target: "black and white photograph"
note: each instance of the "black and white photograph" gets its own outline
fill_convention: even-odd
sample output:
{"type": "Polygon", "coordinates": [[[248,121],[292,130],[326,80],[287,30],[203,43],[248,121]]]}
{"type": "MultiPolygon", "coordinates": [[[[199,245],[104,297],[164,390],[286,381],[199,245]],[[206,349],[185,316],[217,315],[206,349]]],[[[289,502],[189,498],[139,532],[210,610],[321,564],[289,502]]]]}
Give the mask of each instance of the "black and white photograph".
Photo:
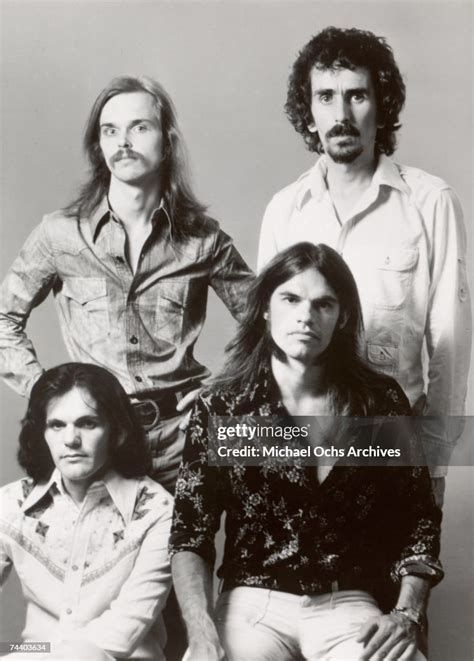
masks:
{"type": "Polygon", "coordinates": [[[472,341],[473,239],[473,4],[463,0],[0,0],[1,235],[0,286],[0,658],[63,661],[471,661],[474,657],[474,490],[472,341]]]}

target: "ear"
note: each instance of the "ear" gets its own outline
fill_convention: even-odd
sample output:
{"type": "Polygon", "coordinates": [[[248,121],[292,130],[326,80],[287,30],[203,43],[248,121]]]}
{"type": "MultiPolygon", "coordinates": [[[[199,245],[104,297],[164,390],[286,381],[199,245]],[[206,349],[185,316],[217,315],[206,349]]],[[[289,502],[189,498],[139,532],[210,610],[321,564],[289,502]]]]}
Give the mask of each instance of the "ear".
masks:
{"type": "Polygon", "coordinates": [[[312,133],[317,133],[317,128],[314,122],[314,120],[312,123],[307,126],[308,130],[312,133]]]}
{"type": "Polygon", "coordinates": [[[268,311],[265,311],[263,314],[263,318],[266,320],[268,320],[269,316],[268,311]]]}
{"type": "Polygon", "coordinates": [[[345,311],[343,311],[340,316],[338,326],[339,329],[343,329],[345,326],[348,320],[349,316],[347,312],[345,311]]]}

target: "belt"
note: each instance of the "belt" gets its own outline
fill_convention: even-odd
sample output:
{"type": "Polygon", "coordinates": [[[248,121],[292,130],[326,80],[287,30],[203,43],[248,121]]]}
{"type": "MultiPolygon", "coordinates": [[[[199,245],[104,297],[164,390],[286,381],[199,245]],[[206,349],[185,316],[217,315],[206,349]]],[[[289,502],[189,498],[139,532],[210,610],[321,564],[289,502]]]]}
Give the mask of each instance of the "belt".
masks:
{"type": "Polygon", "coordinates": [[[189,392],[199,386],[194,384],[183,391],[171,391],[167,390],[157,391],[152,391],[134,395],[133,399],[139,401],[132,401],[132,405],[140,423],[146,432],[151,429],[161,420],[179,416],[181,414],[176,409],[178,402],[189,392]]]}
{"type": "MultiPolygon", "coordinates": [[[[342,576],[333,581],[322,581],[319,585],[319,589],[304,591],[291,580],[283,581],[278,581],[278,588],[268,588],[264,585],[255,585],[255,587],[262,587],[265,589],[274,589],[278,591],[286,592],[298,595],[316,596],[344,590],[360,590],[368,592],[372,594],[373,591],[371,581],[365,580],[359,577],[351,576],[342,576]]],[[[220,591],[223,592],[240,586],[249,587],[244,583],[230,579],[225,579],[221,581],[220,591]]]]}

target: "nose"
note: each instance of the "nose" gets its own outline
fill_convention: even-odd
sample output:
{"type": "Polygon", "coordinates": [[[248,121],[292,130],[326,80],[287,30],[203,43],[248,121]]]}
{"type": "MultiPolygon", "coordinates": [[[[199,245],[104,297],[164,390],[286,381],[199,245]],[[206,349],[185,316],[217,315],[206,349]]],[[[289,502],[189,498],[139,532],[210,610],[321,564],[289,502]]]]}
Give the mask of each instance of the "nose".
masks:
{"type": "Polygon", "coordinates": [[[118,146],[121,148],[128,148],[132,145],[131,144],[130,138],[127,130],[123,130],[119,135],[118,146]]]}
{"type": "Polygon", "coordinates": [[[308,326],[312,326],[314,321],[314,315],[312,306],[310,301],[301,301],[298,307],[298,321],[308,326]]]}
{"type": "Polygon", "coordinates": [[[335,119],[336,123],[342,123],[349,119],[350,111],[350,106],[348,102],[343,94],[336,94],[334,100],[333,106],[335,115],[335,119]]]}
{"type": "Polygon", "coordinates": [[[77,447],[81,445],[81,437],[79,429],[73,425],[65,427],[67,428],[64,431],[64,444],[68,447],[77,447]]]}

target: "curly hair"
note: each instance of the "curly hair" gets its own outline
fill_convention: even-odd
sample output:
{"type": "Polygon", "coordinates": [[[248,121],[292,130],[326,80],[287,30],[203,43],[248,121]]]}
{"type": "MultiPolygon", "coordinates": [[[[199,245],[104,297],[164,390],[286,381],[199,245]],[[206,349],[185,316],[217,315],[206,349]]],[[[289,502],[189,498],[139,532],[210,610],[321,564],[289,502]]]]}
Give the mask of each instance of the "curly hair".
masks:
{"type": "Polygon", "coordinates": [[[110,426],[110,441],[109,454],[113,468],[124,477],[137,477],[148,474],[151,470],[151,456],[147,447],[143,430],[136,417],[132,406],[127,395],[118,381],[110,372],[96,365],[84,363],[66,363],[50,369],[44,372],[33,387],[19,437],[18,461],[28,475],[38,482],[49,478],[55,466],[44,436],[48,403],[53,399],[64,395],[76,387],[87,391],[95,403],[100,414],[104,416],[110,426]]]}
{"type": "Polygon", "coordinates": [[[309,150],[320,153],[324,151],[319,135],[310,131],[308,127],[314,122],[311,110],[311,86],[310,75],[313,67],[323,70],[332,70],[343,68],[352,70],[356,67],[365,67],[369,70],[375,91],[378,117],[378,123],[383,127],[376,130],[375,154],[384,153],[391,156],[397,146],[395,133],[400,127],[399,116],[405,101],[405,86],[391,49],[384,38],[356,28],[342,29],[331,26],[325,29],[312,38],[300,52],[292,68],[288,84],[288,91],[285,112],[296,131],[302,135],[309,150]]]}

